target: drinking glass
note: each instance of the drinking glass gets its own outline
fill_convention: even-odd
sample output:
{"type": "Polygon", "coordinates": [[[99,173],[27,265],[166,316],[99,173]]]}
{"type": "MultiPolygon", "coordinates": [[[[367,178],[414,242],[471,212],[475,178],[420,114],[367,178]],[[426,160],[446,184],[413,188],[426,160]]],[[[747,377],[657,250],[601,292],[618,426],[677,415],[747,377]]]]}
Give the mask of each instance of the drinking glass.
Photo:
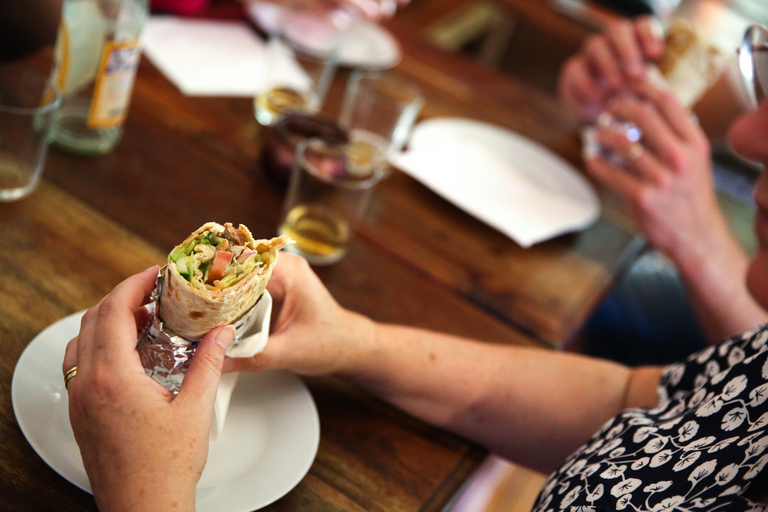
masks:
{"type": "Polygon", "coordinates": [[[363,216],[375,186],[385,174],[381,169],[363,177],[350,171],[344,146],[328,144],[320,139],[308,139],[299,145],[286,196],[279,232],[289,236],[297,242],[284,249],[302,255],[312,264],[323,265],[337,262],[345,255],[354,232],[363,216]]]}
{"type": "Polygon", "coordinates": [[[321,114],[308,115],[291,113],[284,116],[266,131],[261,158],[261,164],[264,172],[282,186],[286,185],[290,177],[295,161],[297,149],[300,143],[305,140],[315,138],[324,140],[328,145],[344,145],[348,143],[347,133],[332,119],[321,114]]]}
{"type": "Polygon", "coordinates": [[[17,200],[27,196],[36,188],[42,173],[46,158],[52,117],[61,102],[60,94],[47,75],[34,70],[15,66],[5,66],[0,68],[0,201],[7,202],[17,200]]]}
{"type": "Polygon", "coordinates": [[[351,75],[345,94],[340,116],[340,124],[348,131],[350,142],[348,155],[351,163],[364,171],[379,167],[386,167],[386,161],[391,154],[402,150],[410,135],[411,129],[424,103],[424,99],[419,88],[414,84],[389,71],[357,71],[351,75]]]}
{"type": "Polygon", "coordinates": [[[287,113],[313,114],[320,110],[327,90],[334,75],[337,65],[336,40],[333,32],[323,32],[318,34],[302,33],[297,29],[275,32],[269,37],[266,52],[265,72],[254,101],[255,116],[261,125],[268,126],[276,122],[287,113]]]}

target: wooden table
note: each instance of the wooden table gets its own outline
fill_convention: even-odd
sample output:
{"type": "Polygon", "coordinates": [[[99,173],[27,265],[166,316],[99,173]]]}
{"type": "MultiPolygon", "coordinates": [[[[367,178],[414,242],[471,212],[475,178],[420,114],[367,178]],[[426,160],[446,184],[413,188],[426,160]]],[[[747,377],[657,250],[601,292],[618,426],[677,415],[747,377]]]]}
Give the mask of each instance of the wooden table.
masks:
{"type": "MultiPolygon", "coordinates": [[[[0,509],[20,511],[95,511],[94,500],[52,471],[25,441],[11,409],[11,375],[22,350],[44,327],[69,314],[91,306],[123,278],[160,262],[176,243],[206,221],[244,223],[258,236],[274,235],[284,193],[263,176],[258,165],[262,130],[253,118],[250,98],[185,98],[146,60],[142,62],[122,143],[112,154],[94,159],[51,150],[41,187],[25,200],[0,206],[0,330],[3,334],[0,379],[4,400],[0,409],[0,509]]],[[[573,335],[618,274],[643,245],[607,195],[602,216],[592,228],[526,249],[466,214],[404,174],[396,172],[379,187],[367,218],[342,262],[316,271],[341,303],[381,321],[404,323],[497,343],[561,345],[573,335]]],[[[485,449],[417,421],[333,378],[307,379],[322,421],[318,456],[304,480],[290,493],[265,509],[273,511],[441,511],[484,457],[485,449]]],[[[387,25],[402,41],[407,54],[397,71],[421,83],[428,98],[422,118],[446,115],[475,118],[520,131],[579,165],[574,126],[548,98],[462,59],[437,52],[424,43],[405,18],[387,25]]],[[[337,105],[343,83],[339,80],[329,97],[330,109],[337,105]]],[[[45,67],[45,54],[32,61],[45,67]]]]}

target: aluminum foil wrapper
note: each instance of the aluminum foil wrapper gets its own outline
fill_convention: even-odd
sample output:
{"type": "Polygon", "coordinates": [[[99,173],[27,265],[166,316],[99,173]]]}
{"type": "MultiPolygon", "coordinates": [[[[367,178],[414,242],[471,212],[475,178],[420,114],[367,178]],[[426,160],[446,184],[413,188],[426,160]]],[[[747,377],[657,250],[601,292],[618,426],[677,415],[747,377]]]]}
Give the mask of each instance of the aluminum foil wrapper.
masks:
{"type": "Polygon", "coordinates": [[[622,156],[603,146],[597,141],[597,127],[609,127],[621,132],[630,142],[639,142],[642,138],[642,132],[634,123],[621,121],[615,118],[607,112],[603,112],[597,117],[596,126],[589,126],[583,129],[581,133],[584,154],[589,156],[596,155],[600,155],[611,163],[619,167],[624,167],[626,163],[622,156]]]}
{"type": "MultiPolygon", "coordinates": [[[[163,268],[159,273],[155,283],[155,287],[150,296],[151,301],[147,306],[149,318],[138,338],[136,349],[146,373],[156,381],[174,394],[179,392],[185,374],[201,338],[197,339],[191,339],[180,336],[164,326],[159,316],[161,291],[165,281],[163,268]]],[[[255,313],[261,297],[256,304],[232,324],[235,329],[235,335],[232,344],[235,348],[252,326],[257,317],[255,313]]]]}

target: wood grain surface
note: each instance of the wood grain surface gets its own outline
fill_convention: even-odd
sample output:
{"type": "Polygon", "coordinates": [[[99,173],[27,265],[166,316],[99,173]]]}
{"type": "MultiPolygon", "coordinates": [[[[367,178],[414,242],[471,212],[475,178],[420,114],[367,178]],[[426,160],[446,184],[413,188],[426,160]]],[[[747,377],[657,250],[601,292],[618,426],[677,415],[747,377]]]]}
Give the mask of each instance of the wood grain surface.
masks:
{"type": "MultiPolygon", "coordinates": [[[[146,58],[142,60],[122,141],[112,153],[95,159],[51,149],[41,185],[28,199],[0,205],[0,328],[3,346],[0,358],[0,511],[95,511],[92,497],[65,481],[46,465],[24,439],[13,414],[10,394],[13,369],[24,348],[42,329],[64,316],[91,306],[125,277],[163,261],[169,250],[206,221],[244,223],[258,238],[275,235],[285,190],[266,178],[258,162],[265,130],[254,120],[251,99],[184,97],[146,58]]],[[[491,342],[563,348],[642,245],[613,198],[601,192],[603,215],[591,228],[525,249],[449,203],[397,169],[376,191],[370,209],[343,261],[316,271],[341,304],[379,320],[423,327],[491,342]]],[[[485,449],[414,419],[334,378],[306,379],[321,416],[321,440],[317,457],[307,476],[293,491],[264,510],[274,511],[441,511],[484,458],[485,449]]],[[[576,124],[564,115],[553,98],[463,58],[433,49],[417,32],[418,18],[406,12],[386,25],[403,45],[405,57],[395,71],[419,83],[428,99],[420,119],[449,115],[477,119],[515,130],[548,147],[580,168],[576,124]]],[[[348,71],[341,69],[329,95],[325,111],[333,116],[338,110],[348,71]]],[[[50,49],[25,62],[43,69],[50,65],[50,49]]]]}

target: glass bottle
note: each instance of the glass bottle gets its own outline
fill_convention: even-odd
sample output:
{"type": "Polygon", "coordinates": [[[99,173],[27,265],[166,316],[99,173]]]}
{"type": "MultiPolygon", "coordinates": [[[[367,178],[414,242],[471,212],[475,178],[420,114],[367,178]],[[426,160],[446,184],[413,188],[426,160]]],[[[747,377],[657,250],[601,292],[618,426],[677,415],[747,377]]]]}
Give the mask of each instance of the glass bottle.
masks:
{"type": "Polygon", "coordinates": [[[62,18],[55,51],[54,77],[62,93],[62,103],[53,121],[50,138],[52,144],[63,149],[83,154],[98,155],[107,153],[113,149],[120,139],[131,96],[133,85],[141,54],[139,37],[148,14],[148,0],[63,0],[62,18]]]}

